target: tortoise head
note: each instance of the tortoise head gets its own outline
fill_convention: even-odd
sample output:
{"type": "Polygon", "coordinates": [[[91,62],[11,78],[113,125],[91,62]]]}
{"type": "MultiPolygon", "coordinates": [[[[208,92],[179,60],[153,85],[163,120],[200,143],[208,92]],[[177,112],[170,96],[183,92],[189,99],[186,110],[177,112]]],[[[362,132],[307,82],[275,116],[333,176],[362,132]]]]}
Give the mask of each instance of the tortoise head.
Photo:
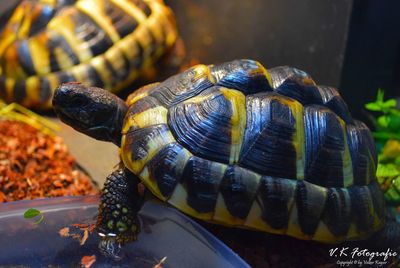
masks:
{"type": "Polygon", "coordinates": [[[57,89],[53,98],[53,103],[54,109],[58,117],[65,123],[77,130],[96,139],[106,141],[110,141],[119,146],[121,142],[121,131],[124,118],[128,108],[124,101],[113,94],[103,89],[94,87],[87,87],[80,83],[73,82],[61,84],[57,89]]]}

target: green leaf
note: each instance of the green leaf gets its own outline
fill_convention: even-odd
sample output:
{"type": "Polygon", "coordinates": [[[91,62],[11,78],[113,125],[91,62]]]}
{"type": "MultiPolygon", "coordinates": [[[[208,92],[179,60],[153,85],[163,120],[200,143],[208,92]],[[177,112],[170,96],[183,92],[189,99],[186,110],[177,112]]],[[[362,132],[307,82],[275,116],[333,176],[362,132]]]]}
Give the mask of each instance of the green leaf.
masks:
{"type": "Polygon", "coordinates": [[[394,132],[400,133],[400,116],[394,115],[389,115],[388,118],[388,128],[394,132]]]}
{"type": "Polygon", "coordinates": [[[33,208],[29,208],[29,209],[25,211],[23,216],[27,219],[34,218],[38,216],[40,216],[40,217],[35,223],[35,224],[39,224],[40,223],[44,220],[44,216],[41,211],[38,210],[33,208]]]}
{"type": "Polygon", "coordinates": [[[393,204],[399,204],[400,200],[400,195],[394,188],[390,188],[385,194],[385,197],[388,202],[388,203],[393,204]]]}
{"type": "Polygon", "coordinates": [[[393,139],[389,139],[385,144],[385,145],[381,154],[382,156],[383,157],[390,160],[391,159],[395,159],[400,156],[400,141],[393,139]]]}
{"type": "Polygon", "coordinates": [[[386,101],[382,104],[383,107],[388,108],[393,108],[397,106],[397,101],[394,99],[390,99],[386,101]]]}
{"type": "Polygon", "coordinates": [[[383,164],[379,163],[377,169],[376,175],[379,177],[394,177],[400,175],[400,171],[397,169],[396,165],[392,164],[383,164]]]}
{"type": "Polygon", "coordinates": [[[377,96],[377,97],[376,101],[382,103],[384,98],[384,90],[380,89],[378,89],[377,96]]]}
{"type": "Polygon", "coordinates": [[[374,102],[370,103],[365,104],[365,108],[371,111],[381,111],[381,106],[378,104],[374,102]]]}
{"type": "Polygon", "coordinates": [[[28,209],[26,212],[25,210],[24,217],[25,218],[33,218],[41,214],[42,213],[38,210],[33,208],[28,209]]]}
{"type": "Polygon", "coordinates": [[[400,192],[400,176],[396,177],[398,178],[393,179],[392,184],[395,189],[400,192]]]}
{"type": "Polygon", "coordinates": [[[386,128],[388,127],[386,126],[388,126],[390,122],[390,118],[387,116],[380,116],[379,118],[378,116],[377,122],[379,126],[379,127],[386,128]]]}
{"type": "Polygon", "coordinates": [[[389,178],[390,180],[390,177],[380,176],[377,175],[377,180],[379,184],[379,185],[383,186],[387,181],[389,178]]]}
{"type": "Polygon", "coordinates": [[[394,160],[394,164],[395,164],[400,167],[400,156],[399,156],[394,160]]]}

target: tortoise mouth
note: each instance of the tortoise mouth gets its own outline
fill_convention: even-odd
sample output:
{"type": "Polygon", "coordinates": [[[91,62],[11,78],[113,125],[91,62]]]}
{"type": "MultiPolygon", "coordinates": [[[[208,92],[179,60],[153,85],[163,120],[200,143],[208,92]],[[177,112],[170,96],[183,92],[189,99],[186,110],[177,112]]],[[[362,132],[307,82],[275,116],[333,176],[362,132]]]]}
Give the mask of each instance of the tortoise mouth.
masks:
{"type": "Polygon", "coordinates": [[[57,115],[61,121],[78,131],[96,139],[105,140],[110,141],[108,140],[113,140],[113,136],[111,135],[108,127],[101,125],[93,125],[90,116],[82,111],[78,111],[79,116],[71,116],[71,114],[67,112],[62,112],[64,111],[60,110],[56,111],[57,115]]]}
{"type": "Polygon", "coordinates": [[[61,121],[74,128],[80,130],[88,130],[91,128],[90,125],[90,121],[89,114],[85,113],[83,109],[75,111],[75,108],[73,111],[69,111],[58,107],[54,107],[54,109],[58,117],[61,121]]]}

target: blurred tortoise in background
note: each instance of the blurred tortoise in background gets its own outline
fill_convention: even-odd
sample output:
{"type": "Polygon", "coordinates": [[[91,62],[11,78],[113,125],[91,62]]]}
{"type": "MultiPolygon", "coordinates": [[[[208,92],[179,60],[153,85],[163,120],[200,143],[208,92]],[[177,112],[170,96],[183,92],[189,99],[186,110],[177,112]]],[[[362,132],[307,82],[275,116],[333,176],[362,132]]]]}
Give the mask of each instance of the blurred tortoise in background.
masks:
{"type": "Polygon", "coordinates": [[[91,86],[100,86],[115,92],[125,87],[134,80],[142,69],[148,67],[173,45],[177,37],[175,19],[170,9],[163,4],[162,0],[36,0],[32,1],[23,0],[13,11],[0,36],[0,97],[9,102],[16,102],[30,108],[44,109],[50,108],[53,92],[61,82],[79,81],[91,86]]]}
{"type": "MultiPolygon", "coordinates": [[[[136,216],[144,197],[138,189],[140,181],[155,196],[191,216],[209,222],[271,233],[288,235],[300,239],[331,243],[363,239],[385,226],[385,207],[383,195],[376,181],[375,173],[377,160],[373,140],[367,127],[361,122],[352,119],[345,103],[334,88],[316,85],[309,75],[295,68],[279,67],[266,70],[260,63],[250,60],[237,60],[219,65],[197,65],[160,83],[150,84],[131,94],[125,102],[114,95],[99,88],[88,88],[79,83],[67,83],[59,86],[52,102],[59,118],[79,131],[99,140],[110,141],[120,147],[122,166],[108,177],[102,193],[97,226],[99,234],[103,236],[102,247],[110,255],[115,254],[115,242],[124,243],[135,239],[140,228],[136,216]]],[[[399,241],[399,227],[390,225],[381,235],[383,240],[399,241]]]]}

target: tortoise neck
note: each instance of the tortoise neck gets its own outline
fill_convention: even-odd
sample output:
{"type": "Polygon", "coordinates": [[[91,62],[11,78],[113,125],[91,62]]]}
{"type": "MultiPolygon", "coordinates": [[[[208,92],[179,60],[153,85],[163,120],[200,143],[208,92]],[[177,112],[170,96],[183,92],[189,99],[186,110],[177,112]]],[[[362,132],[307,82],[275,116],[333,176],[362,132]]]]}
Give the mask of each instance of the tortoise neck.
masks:
{"type": "Polygon", "coordinates": [[[113,118],[111,118],[112,121],[110,134],[111,134],[109,138],[111,142],[112,142],[120,148],[122,136],[122,129],[124,121],[125,116],[128,110],[128,107],[125,102],[119,99],[118,100],[118,108],[113,118]]]}

